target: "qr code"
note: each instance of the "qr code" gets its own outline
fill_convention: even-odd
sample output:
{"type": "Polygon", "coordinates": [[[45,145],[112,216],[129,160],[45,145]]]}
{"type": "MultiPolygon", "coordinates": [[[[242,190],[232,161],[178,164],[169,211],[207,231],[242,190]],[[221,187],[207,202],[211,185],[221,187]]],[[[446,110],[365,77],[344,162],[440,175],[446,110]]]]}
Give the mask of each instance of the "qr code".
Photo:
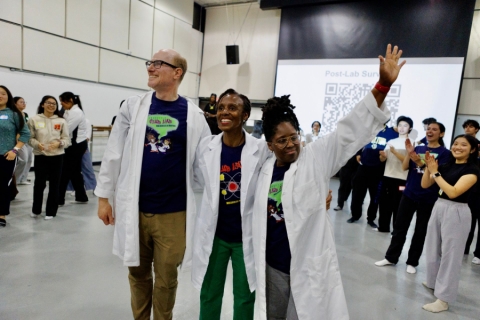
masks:
{"type": "MultiPolygon", "coordinates": [[[[336,128],[337,122],[352,110],[356,104],[364,98],[372,89],[372,83],[326,83],[325,96],[322,123],[322,131],[324,127],[326,132],[333,132],[336,128]]],[[[390,109],[391,114],[391,118],[388,124],[390,126],[394,126],[400,102],[401,85],[392,85],[389,93],[385,101],[386,106],[390,109]]]]}

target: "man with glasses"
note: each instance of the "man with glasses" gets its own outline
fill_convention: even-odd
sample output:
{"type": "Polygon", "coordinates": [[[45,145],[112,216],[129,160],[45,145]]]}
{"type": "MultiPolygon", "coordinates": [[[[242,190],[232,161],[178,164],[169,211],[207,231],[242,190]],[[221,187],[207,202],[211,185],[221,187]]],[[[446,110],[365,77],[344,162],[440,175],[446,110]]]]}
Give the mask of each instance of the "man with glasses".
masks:
{"type": "Polygon", "coordinates": [[[211,134],[202,112],[197,106],[178,95],[178,88],[187,70],[187,61],[175,51],[168,49],[155,52],[151,61],[147,61],[148,84],[154,91],[146,94],[128,98],[122,105],[109,139],[102,163],[95,193],[99,198],[98,217],[107,225],[115,225],[113,253],[121,258],[129,270],[132,310],[135,319],[150,319],[151,308],[153,304],[154,319],[172,319],[172,312],[175,302],[177,283],[177,268],[183,261],[183,265],[189,265],[191,257],[191,242],[195,212],[195,201],[193,191],[193,164],[196,147],[201,139],[211,134]],[[152,261],[155,274],[155,282],[152,278],[152,261]]]}

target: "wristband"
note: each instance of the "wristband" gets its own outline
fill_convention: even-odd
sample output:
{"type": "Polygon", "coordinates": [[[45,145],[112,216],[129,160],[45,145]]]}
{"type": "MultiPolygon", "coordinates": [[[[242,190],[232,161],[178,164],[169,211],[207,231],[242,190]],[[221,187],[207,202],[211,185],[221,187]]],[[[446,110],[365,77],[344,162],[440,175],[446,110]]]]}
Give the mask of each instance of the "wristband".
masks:
{"type": "Polygon", "coordinates": [[[15,154],[17,155],[18,153],[19,152],[15,149],[10,150],[15,154]]]}
{"type": "Polygon", "coordinates": [[[390,88],[390,87],[385,86],[381,85],[378,81],[375,86],[375,90],[376,89],[380,92],[384,94],[387,94],[389,92],[390,88]]]}

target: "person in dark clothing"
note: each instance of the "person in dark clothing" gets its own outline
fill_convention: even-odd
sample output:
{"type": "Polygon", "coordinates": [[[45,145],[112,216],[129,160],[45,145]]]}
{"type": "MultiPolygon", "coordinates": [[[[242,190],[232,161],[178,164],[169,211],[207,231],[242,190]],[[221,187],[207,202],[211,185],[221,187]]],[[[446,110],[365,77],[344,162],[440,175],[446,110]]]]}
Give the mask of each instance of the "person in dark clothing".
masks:
{"type": "Polygon", "coordinates": [[[368,190],[370,197],[370,202],[367,215],[367,224],[373,228],[378,228],[375,221],[377,215],[378,205],[377,195],[381,180],[384,174],[385,163],[380,160],[380,151],[384,150],[389,140],[398,138],[398,133],[391,127],[385,126],[370,143],[365,146],[357,155],[361,156],[359,160],[360,164],[354,177],[352,183],[353,190],[352,191],[351,211],[352,217],[346,222],[351,223],[359,220],[362,215],[362,207],[364,199],[368,190]]]}
{"type": "MultiPolygon", "coordinates": [[[[480,184],[477,180],[477,182],[473,188],[468,201],[468,205],[471,211],[472,216],[472,220],[470,232],[468,236],[465,248],[464,254],[468,255],[470,251],[470,247],[473,241],[476,226],[478,221],[479,229],[480,231],[480,184]]],[[[462,125],[466,135],[469,135],[475,138],[478,147],[480,147],[480,141],[475,137],[480,128],[480,124],[476,120],[468,119],[462,125]]],[[[476,245],[472,262],[474,264],[480,265],[480,236],[477,235],[476,245]]],[[[476,164],[480,166],[480,152],[477,156],[477,160],[476,164]]]]}
{"type": "MultiPolygon", "coordinates": [[[[422,121],[423,125],[425,131],[427,131],[428,125],[431,123],[437,122],[437,120],[435,118],[431,117],[429,118],[427,118],[422,121]]],[[[416,142],[417,145],[421,145],[422,144],[427,145],[427,140],[426,136],[420,140],[416,142]]]]}
{"type": "Polygon", "coordinates": [[[217,95],[213,92],[210,97],[210,99],[209,103],[205,106],[204,110],[204,114],[205,116],[210,129],[213,135],[216,135],[222,132],[218,127],[216,116],[217,111],[217,107],[216,103],[217,95]]]}
{"type": "Polygon", "coordinates": [[[347,200],[351,192],[352,188],[352,180],[355,175],[359,165],[359,163],[357,160],[357,155],[354,155],[340,170],[339,174],[340,178],[340,184],[338,189],[337,204],[333,211],[339,211],[343,209],[344,204],[347,200]]]}

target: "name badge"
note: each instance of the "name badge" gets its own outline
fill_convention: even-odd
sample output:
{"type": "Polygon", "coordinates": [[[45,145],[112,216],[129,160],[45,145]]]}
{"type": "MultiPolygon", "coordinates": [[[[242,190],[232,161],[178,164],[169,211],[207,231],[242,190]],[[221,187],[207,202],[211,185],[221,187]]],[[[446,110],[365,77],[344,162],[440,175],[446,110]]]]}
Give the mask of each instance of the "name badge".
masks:
{"type": "Polygon", "coordinates": [[[38,122],[36,123],[36,127],[37,129],[41,128],[45,128],[45,122],[38,122]]]}
{"type": "Polygon", "coordinates": [[[441,189],[439,189],[439,195],[441,196],[443,194],[443,190],[441,189]]]}
{"type": "Polygon", "coordinates": [[[399,191],[404,191],[405,190],[405,186],[399,186],[399,191]]]}
{"type": "Polygon", "coordinates": [[[8,120],[9,118],[9,116],[7,115],[1,115],[0,118],[0,120],[8,120]]]}

